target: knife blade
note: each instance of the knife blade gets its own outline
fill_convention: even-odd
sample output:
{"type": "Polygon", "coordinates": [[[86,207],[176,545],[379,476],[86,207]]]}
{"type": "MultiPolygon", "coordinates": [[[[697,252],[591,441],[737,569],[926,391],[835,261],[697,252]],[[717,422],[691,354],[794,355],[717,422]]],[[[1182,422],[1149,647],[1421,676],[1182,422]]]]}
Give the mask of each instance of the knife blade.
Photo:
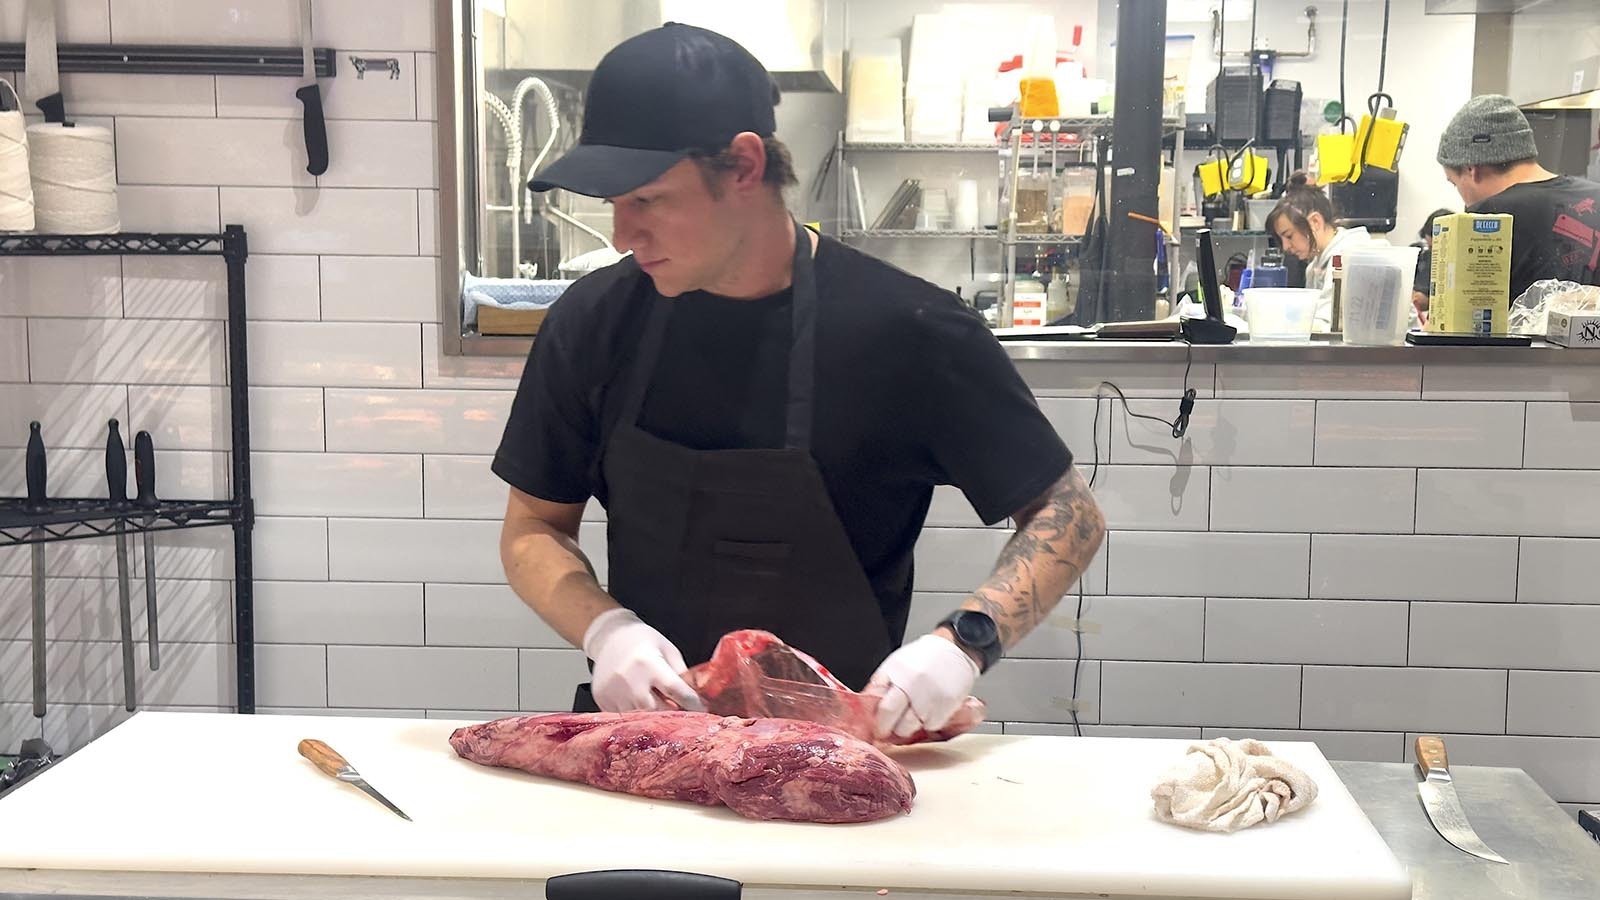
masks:
{"type": "Polygon", "coordinates": [[[328,143],[320,90],[316,78],[314,54],[312,39],[312,15],[311,0],[299,0],[300,10],[300,31],[302,46],[303,78],[304,84],[294,92],[304,106],[303,129],[308,162],[307,171],[314,176],[321,176],[328,168],[328,143]]]}
{"type": "Polygon", "coordinates": [[[126,709],[131,712],[138,708],[134,672],[134,648],[132,634],[130,584],[125,523],[119,513],[127,504],[126,480],[127,476],[127,459],[124,445],[120,435],[118,419],[109,419],[105,461],[109,497],[112,509],[119,514],[115,534],[119,618],[126,709]]]}
{"type": "Polygon", "coordinates": [[[1415,743],[1416,764],[1422,776],[1418,784],[1419,795],[1430,821],[1445,840],[1466,853],[1493,862],[1508,864],[1508,861],[1488,847],[1478,836],[1468,820],[1456,793],[1443,740],[1435,736],[1417,736],[1415,743]]]}
{"type": "Polygon", "coordinates": [[[59,84],[55,0],[29,0],[26,8],[24,77],[25,92],[49,123],[65,123],[64,101],[59,84]]]}
{"type": "Polygon", "coordinates": [[[316,739],[305,739],[300,741],[297,749],[301,755],[312,762],[321,772],[340,781],[354,785],[402,818],[408,821],[414,820],[374,788],[338,753],[325,743],[316,739]]]}
{"type": "MultiPolygon", "coordinates": [[[[156,590],[156,573],[153,534],[149,529],[157,520],[152,514],[144,521],[143,544],[143,555],[147,612],[147,632],[150,669],[154,671],[159,669],[159,647],[156,590]]],[[[141,509],[154,510],[158,505],[155,490],[155,466],[153,456],[153,442],[149,432],[142,430],[136,433],[134,448],[136,487],[137,493],[135,502],[141,509]]]]}
{"type": "MultiPolygon", "coordinates": [[[[46,713],[45,688],[46,684],[45,585],[45,552],[43,543],[33,543],[31,547],[32,611],[33,715],[42,719],[46,713]]],[[[27,494],[26,510],[32,514],[43,514],[46,510],[47,464],[40,423],[32,420],[25,455],[26,488],[27,494]]],[[[33,537],[43,537],[43,529],[34,529],[33,537]]]]}

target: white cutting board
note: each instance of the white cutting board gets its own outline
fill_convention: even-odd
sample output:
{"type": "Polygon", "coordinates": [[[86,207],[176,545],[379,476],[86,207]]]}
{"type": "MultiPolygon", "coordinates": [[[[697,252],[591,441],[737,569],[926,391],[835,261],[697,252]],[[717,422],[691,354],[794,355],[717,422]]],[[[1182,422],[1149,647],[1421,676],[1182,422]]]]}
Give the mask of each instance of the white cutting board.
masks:
{"type": "Polygon", "coordinates": [[[912,813],[876,823],[848,826],[758,822],[721,809],[635,798],[460,761],[446,740],[458,723],[434,720],[256,716],[143,712],[0,800],[0,820],[9,824],[0,847],[0,867],[114,870],[534,878],[606,868],[665,868],[719,875],[758,885],[1011,891],[1036,896],[1071,893],[1291,900],[1400,900],[1412,896],[1409,878],[1313,743],[1273,743],[1274,750],[1307,771],[1322,791],[1312,807],[1276,823],[1227,836],[1196,832],[1160,823],[1152,815],[1149,788],[1190,742],[1174,740],[967,735],[952,742],[897,752],[916,780],[918,793],[912,813]],[[302,737],[323,738],[415,821],[405,822],[354,788],[321,775],[295,751],[302,737]]]}

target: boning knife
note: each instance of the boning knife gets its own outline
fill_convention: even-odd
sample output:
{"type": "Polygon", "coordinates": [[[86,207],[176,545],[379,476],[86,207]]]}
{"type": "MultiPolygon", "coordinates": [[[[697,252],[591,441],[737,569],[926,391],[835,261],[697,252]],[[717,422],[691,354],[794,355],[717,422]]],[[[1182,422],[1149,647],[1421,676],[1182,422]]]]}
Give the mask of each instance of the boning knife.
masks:
{"type": "MultiPolygon", "coordinates": [[[[44,543],[32,543],[31,547],[32,609],[33,713],[38,718],[44,717],[46,710],[45,563],[44,543]]],[[[48,505],[46,499],[47,465],[40,423],[34,420],[29,426],[30,432],[26,447],[25,462],[27,501],[26,509],[29,514],[41,515],[47,511],[48,505]]],[[[33,536],[40,539],[44,536],[44,529],[34,529],[33,536]]]]}
{"type": "Polygon", "coordinates": [[[1505,864],[1509,862],[1489,848],[1477,835],[1464,813],[1449,770],[1445,746],[1442,739],[1434,736],[1417,736],[1415,743],[1416,764],[1422,776],[1418,788],[1423,805],[1432,824],[1444,839],[1465,853],[1493,862],[1505,864]]]}
{"type": "Polygon", "coordinates": [[[322,741],[314,739],[303,739],[298,746],[298,753],[313,763],[321,772],[336,779],[353,785],[360,789],[405,820],[412,821],[410,817],[369,784],[342,756],[322,741]]]}
{"type": "Polygon", "coordinates": [[[308,162],[307,171],[314,176],[321,176],[328,167],[328,141],[320,91],[316,78],[314,51],[312,40],[312,15],[311,0],[299,0],[300,12],[300,33],[302,45],[303,85],[294,92],[304,106],[303,123],[304,138],[308,162]]]}
{"type": "Polygon", "coordinates": [[[118,600],[125,700],[125,708],[131,712],[137,708],[131,614],[130,578],[127,554],[126,520],[122,518],[127,502],[126,484],[127,474],[127,459],[124,445],[120,436],[118,419],[110,419],[108,425],[105,462],[110,503],[113,513],[117,515],[115,538],[118,585],[118,600]]]}
{"type": "MultiPolygon", "coordinates": [[[[149,664],[152,671],[159,669],[159,647],[156,592],[156,573],[153,534],[150,528],[157,520],[153,514],[144,521],[143,544],[143,558],[147,612],[147,625],[149,664]]],[[[148,431],[141,430],[136,434],[134,449],[136,488],[136,505],[142,509],[154,511],[158,505],[155,490],[155,469],[152,438],[148,431]]]]}

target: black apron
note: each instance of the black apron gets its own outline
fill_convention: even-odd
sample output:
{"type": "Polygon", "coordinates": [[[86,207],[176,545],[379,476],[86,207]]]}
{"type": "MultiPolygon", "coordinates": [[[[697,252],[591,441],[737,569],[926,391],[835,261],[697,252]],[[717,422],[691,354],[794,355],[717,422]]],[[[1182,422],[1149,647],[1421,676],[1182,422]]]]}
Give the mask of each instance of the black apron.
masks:
{"type": "MultiPolygon", "coordinates": [[[[730,630],[765,629],[815,657],[847,685],[859,690],[898,642],[828,494],[821,472],[811,454],[817,301],[809,233],[796,222],[792,286],[792,345],[789,360],[785,447],[778,449],[696,450],[656,437],[637,426],[640,411],[657,363],[674,300],[655,296],[627,383],[620,418],[604,449],[600,469],[607,486],[609,594],[674,643],[691,667],[708,659],[720,638],[730,630]]],[[[588,684],[579,686],[573,711],[594,711],[588,684]]]]}

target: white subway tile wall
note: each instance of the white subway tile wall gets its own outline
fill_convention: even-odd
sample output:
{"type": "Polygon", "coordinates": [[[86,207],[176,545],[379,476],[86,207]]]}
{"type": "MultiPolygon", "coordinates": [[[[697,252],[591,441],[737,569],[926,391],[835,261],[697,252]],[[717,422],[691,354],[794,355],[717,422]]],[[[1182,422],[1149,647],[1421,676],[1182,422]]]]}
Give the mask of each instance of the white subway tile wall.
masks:
{"type": "MultiPolygon", "coordinates": [[[[1085,600],[1071,593],[978,689],[1006,734],[1071,734],[1074,712],[1087,735],[1192,738],[1226,736],[1315,741],[1331,758],[1403,760],[1416,730],[1445,732],[1458,763],[1524,766],[1561,802],[1600,804],[1600,596],[1588,574],[1600,545],[1600,369],[1580,359],[1563,366],[1197,362],[1187,375],[1199,398],[1183,440],[1108,399],[1094,399],[1101,380],[1123,387],[1133,412],[1171,419],[1183,384],[1185,361],[1172,355],[1159,364],[1023,362],[1018,368],[1085,471],[1099,465],[1098,490],[1114,532],[1084,578],[1085,600]]],[[[263,712],[469,717],[564,708],[584,660],[506,588],[497,552],[506,488],[489,471],[523,361],[441,357],[438,297],[440,248],[432,1],[314,0],[316,43],[341,48],[338,77],[324,80],[334,160],[321,179],[305,174],[293,78],[67,75],[63,82],[79,114],[115,130],[121,215],[127,230],[211,231],[235,222],[247,227],[259,703],[263,712]],[[347,55],[395,57],[402,77],[355,78],[347,55]]],[[[223,271],[214,261],[124,258],[0,262],[0,494],[20,492],[27,422],[41,420],[52,451],[52,492],[99,492],[105,420],[154,433],[164,494],[222,495],[228,474],[223,271]]],[[[111,541],[51,545],[51,711],[42,723],[29,714],[28,553],[0,550],[0,753],[33,735],[75,748],[122,719],[111,541]]],[[[139,679],[148,708],[226,709],[234,702],[232,535],[220,527],[157,535],[157,572],[168,663],[139,679]]],[[[61,0],[63,41],[291,45],[298,39],[294,5],[276,0],[61,0]]],[[[1008,522],[985,528],[957,489],[940,487],[919,544],[912,629],[926,629],[983,580],[1011,533],[1008,522]]],[[[606,579],[604,510],[590,504],[579,540],[606,579]]],[[[0,4],[0,42],[21,41],[22,3],[0,4]]],[[[142,546],[134,546],[135,594],[142,588],[142,546]]]]}

